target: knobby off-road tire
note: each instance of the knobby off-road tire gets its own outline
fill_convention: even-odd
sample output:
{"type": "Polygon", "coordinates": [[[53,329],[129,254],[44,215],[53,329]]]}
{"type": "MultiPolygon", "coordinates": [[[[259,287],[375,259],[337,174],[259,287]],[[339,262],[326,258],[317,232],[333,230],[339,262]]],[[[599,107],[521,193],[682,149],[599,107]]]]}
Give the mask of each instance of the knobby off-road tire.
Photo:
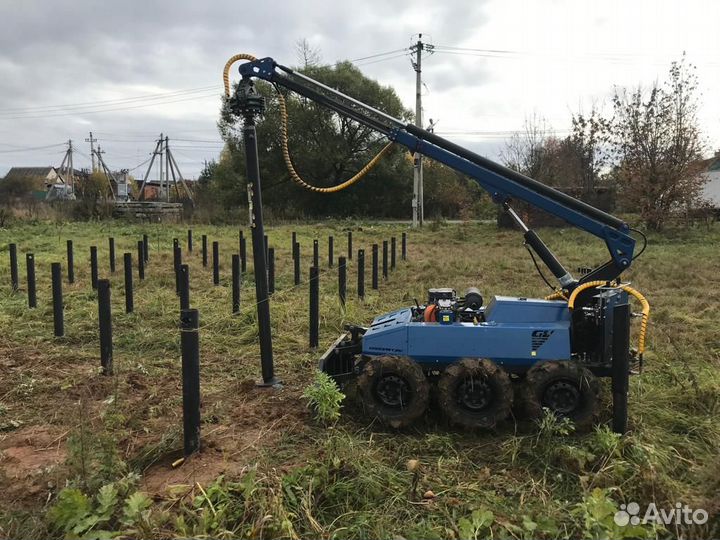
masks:
{"type": "Polygon", "coordinates": [[[590,428],[596,419],[599,402],[600,385],[596,377],[588,370],[572,362],[564,361],[545,361],[537,364],[528,371],[525,382],[524,393],[525,410],[530,418],[540,418],[543,414],[543,408],[549,409],[558,417],[571,419],[578,430],[584,430],[590,428]]]}
{"type": "Polygon", "coordinates": [[[390,356],[382,356],[373,358],[367,362],[357,381],[358,390],[366,411],[371,417],[379,419],[383,424],[395,428],[402,428],[411,424],[423,415],[428,406],[430,393],[428,381],[419,365],[406,357],[390,356]]]}
{"type": "Polygon", "coordinates": [[[451,423],[470,429],[490,429],[510,415],[514,394],[509,374],[489,359],[462,359],[449,366],[443,373],[438,382],[438,404],[451,423]]]}

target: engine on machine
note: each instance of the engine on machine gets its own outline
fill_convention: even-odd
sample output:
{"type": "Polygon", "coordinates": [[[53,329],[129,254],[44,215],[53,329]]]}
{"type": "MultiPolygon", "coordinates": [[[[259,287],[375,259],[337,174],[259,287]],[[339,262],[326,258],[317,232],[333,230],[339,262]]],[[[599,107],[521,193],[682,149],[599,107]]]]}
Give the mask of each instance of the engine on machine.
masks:
{"type": "Polygon", "coordinates": [[[428,299],[425,305],[416,304],[412,309],[414,322],[434,322],[442,324],[451,324],[455,322],[471,322],[476,324],[484,321],[483,296],[477,288],[472,287],[467,290],[463,296],[458,296],[455,290],[451,288],[432,288],[428,290],[428,299]]]}

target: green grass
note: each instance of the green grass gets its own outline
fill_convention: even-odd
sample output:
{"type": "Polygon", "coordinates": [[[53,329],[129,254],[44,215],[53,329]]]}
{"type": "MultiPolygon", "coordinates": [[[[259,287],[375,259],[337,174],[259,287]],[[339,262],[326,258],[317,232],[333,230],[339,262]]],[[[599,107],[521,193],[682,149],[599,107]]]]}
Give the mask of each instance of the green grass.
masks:
{"type": "MultiPolygon", "coordinates": [[[[308,348],[307,279],[314,237],[321,240],[321,349],[329,345],[347,322],[368,323],[374,315],[424,299],[429,286],[478,287],[486,295],[544,296],[548,291],[534,270],[517,233],[477,224],[453,225],[430,224],[422,231],[408,231],[408,257],[375,292],[370,287],[370,245],[394,235],[399,239],[403,227],[343,221],[268,227],[277,262],[276,294],[271,301],[275,369],[284,384],[283,390],[260,390],[252,384],[260,375],[252,274],[245,276],[241,315],[231,316],[230,255],[237,251],[237,227],[193,226],[195,252],[182,254],[191,267],[191,303],[201,314],[201,373],[204,452],[175,471],[189,471],[168,490],[158,489],[153,479],[168,471],[182,445],[178,303],[171,269],[173,236],[185,244],[186,226],[103,224],[21,224],[0,232],[0,445],[15,444],[33,427],[48,429],[64,451],[64,464],[26,478],[27,490],[12,489],[0,496],[0,532],[3,536],[62,537],[47,514],[66,481],[91,497],[97,489],[133,472],[143,475],[137,489],[150,491],[156,501],[142,527],[155,537],[192,536],[321,538],[416,538],[617,536],[629,531],[613,529],[612,515],[620,503],[633,501],[668,508],[678,501],[712,512],[708,526],[635,531],[635,535],[709,537],[717,534],[720,430],[720,276],[720,229],[679,230],[651,236],[648,250],[625,277],[650,300],[652,311],[645,373],[630,380],[630,434],[619,439],[604,426],[583,435],[547,420],[542,425],[508,422],[493,433],[465,433],[449,428],[433,414],[415,428],[394,433],[366,420],[357,406],[346,400],[340,420],[328,427],[314,420],[301,393],[313,379],[319,351],[308,348]],[[89,285],[89,246],[98,245],[101,275],[112,281],[115,376],[99,376],[96,297],[89,285]],[[366,300],[356,300],[356,259],[348,263],[348,304],[343,310],[337,298],[337,268],[327,269],[327,235],[335,235],[335,255],[346,255],[346,231],[352,229],[354,249],[366,249],[366,300]],[[66,337],[53,339],[49,263],[65,260],[65,239],[75,240],[76,285],[64,283],[66,337]],[[122,252],[136,253],[136,244],[143,232],[150,234],[150,261],[145,282],[135,281],[135,314],[124,314],[122,252]],[[27,310],[25,290],[12,294],[7,261],[9,242],[17,242],[24,290],[24,253],[35,252],[38,278],[38,309],[27,310]],[[220,241],[222,285],[213,287],[211,269],[201,267],[200,235],[220,241]],[[289,235],[295,229],[302,246],[303,285],[294,289],[289,235]],[[119,271],[109,276],[107,236],[115,236],[119,271]]],[[[539,231],[569,269],[599,263],[607,257],[602,245],[573,230],[539,231]]],[[[606,387],[603,421],[610,420],[606,387]]]]}

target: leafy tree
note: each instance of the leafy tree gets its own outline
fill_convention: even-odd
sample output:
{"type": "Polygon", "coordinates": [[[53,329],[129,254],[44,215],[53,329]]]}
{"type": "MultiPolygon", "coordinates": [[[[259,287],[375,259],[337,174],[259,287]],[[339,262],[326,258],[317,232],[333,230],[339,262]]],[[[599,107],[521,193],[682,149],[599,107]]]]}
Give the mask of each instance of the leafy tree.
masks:
{"type": "Polygon", "coordinates": [[[581,113],[572,115],[572,132],[565,140],[566,156],[570,166],[567,176],[571,179],[570,185],[582,186],[584,193],[588,194],[593,191],[600,179],[602,170],[607,164],[609,158],[607,148],[610,128],[609,121],[602,117],[596,107],[592,107],[589,116],[581,113]]]}
{"type": "Polygon", "coordinates": [[[15,177],[0,179],[0,197],[5,198],[26,197],[32,195],[33,191],[41,191],[45,189],[45,179],[40,176],[35,177],[15,177]]]}
{"type": "Polygon", "coordinates": [[[107,177],[104,172],[93,172],[85,179],[80,181],[76,181],[75,186],[75,193],[77,198],[95,201],[99,199],[105,199],[109,196],[110,190],[107,177]]]}
{"type": "Polygon", "coordinates": [[[86,178],[82,180],[76,180],[74,191],[78,201],[74,208],[75,217],[79,219],[99,218],[108,216],[110,212],[108,203],[107,203],[110,191],[110,187],[105,173],[101,172],[93,172],[86,178]]]}
{"type": "Polygon", "coordinates": [[[425,208],[429,210],[428,217],[440,216],[451,219],[458,218],[464,219],[481,215],[493,215],[488,213],[488,204],[493,207],[491,213],[495,211],[495,205],[490,202],[489,198],[475,181],[440,163],[430,160],[424,160],[425,191],[424,196],[425,208]]]}
{"type": "Polygon", "coordinates": [[[623,89],[616,89],[613,99],[615,116],[612,125],[613,130],[611,139],[616,161],[615,176],[622,196],[632,208],[637,209],[648,227],[656,230],[661,229],[672,212],[698,201],[705,180],[701,173],[699,163],[704,146],[696,116],[698,105],[697,88],[698,84],[693,65],[686,64],[684,57],[681,61],[672,63],[667,81],[663,84],[655,83],[647,93],[640,88],[630,92],[623,89]]]}
{"type": "Polygon", "coordinates": [[[501,153],[501,159],[504,165],[516,171],[549,185],[554,185],[556,181],[554,150],[557,143],[551,129],[544,118],[534,115],[525,119],[524,131],[514,133],[501,153]]]}
{"type": "Polygon", "coordinates": [[[198,183],[201,187],[206,186],[210,183],[216,173],[218,166],[218,162],[214,159],[208,162],[206,161],[203,168],[200,173],[198,177],[198,183]]]}
{"type": "MultiPolygon", "coordinates": [[[[265,96],[267,109],[264,119],[257,125],[264,204],[283,214],[336,215],[362,215],[397,216],[400,208],[410,208],[411,166],[404,158],[404,150],[397,148],[387,154],[381,161],[360,183],[331,196],[310,192],[292,182],[282,158],[278,99],[274,89],[257,81],[258,90],[265,96]]],[[[286,100],[289,118],[289,145],[295,169],[310,184],[325,187],[338,185],[361,169],[387,143],[383,136],[373,130],[339,115],[325,107],[291,93],[282,91],[286,100]]],[[[392,88],[383,86],[365,76],[349,62],[342,62],[332,66],[321,66],[310,63],[299,71],[321,82],[393,116],[408,120],[413,116],[405,108],[392,88]]],[[[227,147],[216,169],[214,184],[229,204],[246,203],[245,161],[238,119],[225,107],[219,126],[227,147]]]]}

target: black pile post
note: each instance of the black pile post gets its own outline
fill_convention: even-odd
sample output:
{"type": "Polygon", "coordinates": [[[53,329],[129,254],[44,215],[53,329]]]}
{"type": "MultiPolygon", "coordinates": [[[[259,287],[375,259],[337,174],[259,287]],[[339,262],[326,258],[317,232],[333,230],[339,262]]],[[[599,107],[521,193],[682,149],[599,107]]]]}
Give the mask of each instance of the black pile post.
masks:
{"type": "Polygon", "coordinates": [[[213,260],[213,284],[217,286],[220,284],[220,273],[219,250],[219,242],[214,240],[212,244],[213,260]]]}
{"type": "Polygon", "coordinates": [[[382,250],[382,274],[384,279],[387,279],[388,275],[388,244],[387,240],[383,240],[382,250]]]}
{"type": "Polygon", "coordinates": [[[186,457],[200,450],[200,398],[199,317],[197,309],[183,309],[180,316],[181,326],[182,375],[183,411],[184,452],[186,457]]]}
{"type": "Polygon", "coordinates": [[[333,267],[334,261],[334,238],[331,234],[328,239],[328,264],[330,268],[333,267]]]}
{"type": "Polygon", "coordinates": [[[202,235],[201,242],[202,240],[202,261],[203,267],[207,267],[208,263],[208,244],[207,235],[202,235]]]}
{"type": "Polygon", "coordinates": [[[35,267],[35,261],[33,253],[28,253],[26,256],[27,283],[28,301],[28,308],[37,308],[36,284],[35,267]]]}
{"type": "Polygon", "coordinates": [[[97,247],[95,246],[91,246],[90,251],[91,280],[92,289],[96,290],[98,287],[98,270],[97,247]]]}
{"type": "Polygon", "coordinates": [[[52,287],[53,309],[54,333],[55,337],[62,337],[64,334],[64,324],[63,301],[61,266],[57,261],[51,264],[52,287]]]}
{"type": "Polygon", "coordinates": [[[378,244],[372,244],[372,270],[371,283],[372,289],[377,290],[378,288],[378,244]]]}
{"type": "Polygon", "coordinates": [[[180,309],[183,310],[189,309],[190,305],[190,281],[189,266],[186,264],[181,264],[178,271],[179,281],[179,291],[180,309]]]}
{"type": "Polygon", "coordinates": [[[187,247],[188,253],[192,253],[193,249],[193,232],[190,228],[187,232],[187,247]]]}
{"type": "Polygon", "coordinates": [[[269,251],[269,243],[268,236],[264,234],[263,238],[264,244],[264,249],[266,266],[269,258],[268,249],[269,251]]]}
{"type": "Polygon", "coordinates": [[[402,234],[401,243],[401,258],[402,260],[406,260],[407,254],[406,247],[408,246],[406,245],[407,239],[407,235],[404,231],[402,234]]]}
{"type": "Polygon", "coordinates": [[[68,283],[73,284],[75,279],[74,278],[74,249],[72,240],[66,240],[67,268],[68,283]]]}
{"type": "Polygon", "coordinates": [[[293,230],[291,237],[291,247],[293,251],[293,257],[294,255],[294,247],[297,242],[297,233],[294,231],[293,230]]]}
{"type": "Polygon", "coordinates": [[[180,280],[179,273],[182,262],[181,250],[178,239],[174,237],[173,242],[173,266],[175,281],[176,295],[180,295],[180,280]]]}
{"type": "Polygon", "coordinates": [[[614,432],[622,435],[627,432],[628,399],[630,365],[629,360],[629,329],[631,313],[629,303],[618,304],[613,308],[611,384],[613,409],[612,410],[612,427],[614,432]]]}
{"type": "Polygon", "coordinates": [[[18,271],[17,250],[17,245],[14,243],[9,244],[10,269],[11,279],[12,292],[17,292],[19,288],[19,275],[18,271]]]}
{"type": "Polygon", "coordinates": [[[390,260],[390,269],[393,270],[396,268],[396,239],[395,237],[391,237],[390,260]]]}
{"type": "Polygon", "coordinates": [[[352,231],[348,231],[347,237],[348,251],[348,257],[346,257],[350,260],[352,260],[352,250],[353,252],[352,243],[352,231]]]}
{"type": "Polygon", "coordinates": [[[125,308],[126,313],[132,313],[134,309],[133,282],[132,269],[132,254],[128,252],[123,254],[124,276],[125,308]]]}
{"type": "Polygon", "coordinates": [[[358,277],[357,290],[358,298],[364,299],[365,293],[365,254],[364,249],[359,249],[358,252],[357,264],[358,266],[358,277]]]}
{"type": "Polygon", "coordinates": [[[272,295],[275,291],[275,253],[274,248],[268,248],[268,293],[272,295]]]}
{"type": "Polygon", "coordinates": [[[339,257],[338,262],[338,288],[340,301],[342,306],[345,306],[346,300],[346,280],[347,276],[346,257],[339,257]]]}
{"type": "Polygon", "coordinates": [[[240,245],[240,269],[243,274],[247,271],[247,256],[246,241],[241,230],[240,245]]]}
{"type": "Polygon", "coordinates": [[[295,242],[293,248],[294,273],[294,285],[296,286],[300,284],[300,247],[299,243],[295,242]]]}
{"type": "MultiPolygon", "coordinates": [[[[254,275],[255,280],[257,317],[261,358],[262,386],[272,386],[279,383],[274,374],[271,328],[270,306],[267,285],[267,256],[264,252],[267,248],[267,242],[264,238],[264,228],[262,210],[262,194],[257,142],[256,119],[262,108],[258,102],[249,98],[249,93],[245,93],[244,122],[242,138],[244,143],[246,163],[246,175],[250,188],[248,193],[251,204],[251,211],[254,275]]],[[[249,92],[247,85],[244,89],[249,92]]]]}
{"type": "Polygon", "coordinates": [[[139,239],[138,244],[138,276],[140,280],[144,280],[145,276],[145,254],[144,241],[139,239]]]}
{"type": "Polygon", "coordinates": [[[147,264],[149,261],[149,239],[147,234],[143,234],[142,242],[143,248],[142,256],[143,262],[147,264]]]}
{"type": "Polygon", "coordinates": [[[319,345],[319,269],[316,267],[311,267],[310,270],[309,290],[310,294],[309,305],[309,344],[312,349],[319,345]]]}
{"type": "Polygon", "coordinates": [[[113,375],[113,354],[112,333],[111,312],[110,281],[106,279],[98,280],[98,303],[99,325],[100,349],[100,358],[103,375],[113,375]]]}
{"type": "Polygon", "coordinates": [[[317,239],[316,238],[313,242],[313,266],[320,268],[319,267],[319,243],[317,239]]]}
{"type": "Polygon", "coordinates": [[[115,273],[116,269],[115,245],[115,241],[113,237],[108,238],[109,248],[109,267],[111,273],[115,273]]]}
{"type": "Polygon", "coordinates": [[[232,313],[235,314],[239,313],[240,309],[240,279],[241,271],[240,256],[236,254],[232,254],[232,261],[232,313]]]}

